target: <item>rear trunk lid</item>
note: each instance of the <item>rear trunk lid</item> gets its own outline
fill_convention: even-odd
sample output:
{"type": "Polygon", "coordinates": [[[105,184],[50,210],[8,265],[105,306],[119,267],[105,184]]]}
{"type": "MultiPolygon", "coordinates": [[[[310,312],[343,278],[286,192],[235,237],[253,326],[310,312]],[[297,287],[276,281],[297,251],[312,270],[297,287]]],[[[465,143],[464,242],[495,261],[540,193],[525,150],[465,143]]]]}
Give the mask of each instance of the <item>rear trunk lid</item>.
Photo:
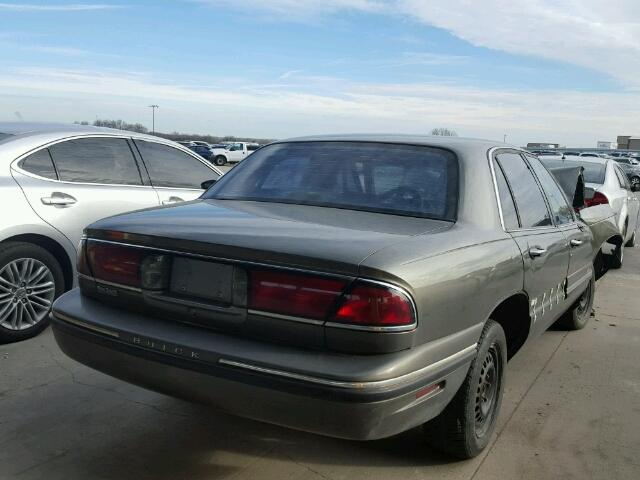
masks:
{"type": "Polygon", "coordinates": [[[356,276],[360,262],[381,249],[400,242],[412,236],[440,231],[450,228],[452,223],[444,221],[332,208],[271,203],[221,200],[198,200],[174,206],[142,211],[111,217],[92,224],[86,232],[89,237],[110,240],[181,252],[199,254],[217,258],[322,271],[356,276]]]}

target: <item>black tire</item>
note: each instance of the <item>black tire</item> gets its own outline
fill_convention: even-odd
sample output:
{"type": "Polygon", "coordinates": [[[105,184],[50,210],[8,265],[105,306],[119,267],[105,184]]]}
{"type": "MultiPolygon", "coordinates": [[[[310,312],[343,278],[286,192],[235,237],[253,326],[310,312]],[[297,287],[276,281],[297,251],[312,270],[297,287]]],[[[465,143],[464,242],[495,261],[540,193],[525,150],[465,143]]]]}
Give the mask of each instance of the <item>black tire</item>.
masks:
{"type": "Polygon", "coordinates": [[[223,155],[219,155],[214,158],[214,164],[217,166],[223,166],[227,163],[227,159],[223,155]]]}
{"type": "Polygon", "coordinates": [[[640,177],[636,176],[635,176],[631,178],[630,181],[631,186],[636,188],[637,189],[640,184],[640,177]]]}
{"type": "MultiPolygon", "coordinates": [[[[13,262],[23,259],[33,259],[45,266],[50,272],[53,283],[53,293],[52,300],[64,293],[65,285],[63,272],[59,263],[53,255],[41,247],[33,244],[22,242],[7,242],[0,245],[0,274],[13,262]]],[[[23,340],[34,336],[41,332],[49,324],[48,309],[41,307],[37,308],[38,313],[45,313],[43,317],[33,325],[18,330],[2,324],[5,322],[10,323],[9,314],[2,309],[9,304],[0,304],[0,343],[8,343],[23,340]]],[[[0,295],[5,294],[5,299],[10,297],[13,304],[18,302],[17,296],[20,292],[15,293],[15,302],[10,286],[0,280],[0,295]]],[[[23,288],[23,293],[28,292],[23,288]]]]}
{"type": "Polygon", "coordinates": [[[580,297],[567,312],[566,312],[556,321],[555,325],[560,328],[568,330],[579,330],[585,327],[591,315],[595,294],[595,274],[589,283],[587,288],[580,297]]]}
{"type": "Polygon", "coordinates": [[[477,456],[488,445],[494,430],[503,396],[507,355],[507,347],[503,328],[496,322],[490,319],[484,327],[479,344],[478,352],[470,367],[464,382],[452,400],[438,417],[426,423],[423,427],[427,443],[435,449],[458,458],[467,459],[477,456]]]}
{"type": "Polygon", "coordinates": [[[635,245],[636,236],[636,232],[634,231],[631,238],[625,243],[625,247],[634,247],[635,245]]]}
{"type": "Polygon", "coordinates": [[[610,268],[615,269],[620,269],[622,266],[624,258],[624,245],[620,243],[615,249],[612,255],[610,255],[610,260],[609,264],[610,268]]]}

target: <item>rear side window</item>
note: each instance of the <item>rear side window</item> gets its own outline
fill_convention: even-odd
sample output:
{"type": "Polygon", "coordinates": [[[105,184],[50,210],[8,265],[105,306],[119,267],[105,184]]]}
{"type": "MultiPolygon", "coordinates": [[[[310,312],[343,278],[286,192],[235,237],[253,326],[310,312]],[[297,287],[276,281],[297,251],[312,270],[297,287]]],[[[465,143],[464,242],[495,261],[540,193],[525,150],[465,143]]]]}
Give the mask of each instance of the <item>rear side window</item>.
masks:
{"type": "Polygon", "coordinates": [[[497,160],[504,172],[506,178],[511,188],[520,218],[522,228],[534,228],[552,225],[550,215],[545,201],[541,191],[533,175],[528,166],[520,155],[512,153],[497,154],[497,160]]]}
{"type": "Polygon", "coordinates": [[[616,165],[613,165],[614,170],[618,179],[619,184],[622,189],[625,189],[630,190],[631,188],[625,173],[616,165]]]}
{"type": "Polygon", "coordinates": [[[254,151],[258,149],[259,147],[259,145],[253,145],[249,144],[248,146],[247,144],[247,150],[250,151],[254,151]]]}
{"type": "Polygon", "coordinates": [[[549,202],[555,222],[557,225],[570,223],[574,221],[572,210],[568,203],[564,194],[548,170],[536,158],[527,156],[529,162],[540,182],[549,202]]]}
{"type": "Polygon", "coordinates": [[[55,180],[58,178],[48,149],[44,148],[28,156],[19,162],[19,166],[24,170],[30,173],[46,178],[55,180]]]}
{"type": "Polygon", "coordinates": [[[60,180],[69,182],[126,185],[142,185],[141,177],[133,154],[126,139],[120,138],[82,138],[62,142],[48,147],[58,172],[60,180]]]}
{"type": "Polygon", "coordinates": [[[455,220],[458,195],[458,163],[454,153],[433,147],[367,142],[318,142],[275,143],[261,148],[226,175],[208,191],[205,197],[209,198],[309,205],[449,220],[455,220]]]}
{"type": "Polygon", "coordinates": [[[500,201],[503,218],[504,226],[507,230],[511,230],[519,228],[519,223],[518,216],[514,201],[508,184],[501,168],[498,164],[494,162],[494,168],[500,201]]]}
{"type": "Polygon", "coordinates": [[[190,155],[175,148],[157,143],[139,140],[134,141],[138,148],[146,166],[153,186],[160,187],[198,189],[202,189],[201,184],[206,181],[219,179],[219,175],[202,163],[190,155]]]}

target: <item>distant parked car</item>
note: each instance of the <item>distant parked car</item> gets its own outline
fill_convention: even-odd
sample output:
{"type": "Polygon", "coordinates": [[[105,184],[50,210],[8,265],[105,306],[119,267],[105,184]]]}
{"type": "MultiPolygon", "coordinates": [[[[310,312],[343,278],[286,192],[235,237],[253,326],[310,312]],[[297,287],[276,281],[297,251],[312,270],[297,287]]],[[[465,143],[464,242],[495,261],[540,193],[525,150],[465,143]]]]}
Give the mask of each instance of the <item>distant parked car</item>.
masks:
{"type": "Polygon", "coordinates": [[[156,137],[129,132],[87,126],[19,123],[0,123],[0,201],[2,208],[0,219],[0,342],[18,340],[37,334],[47,323],[49,309],[54,299],[75,284],[75,265],[76,249],[85,226],[101,218],[133,210],[196,199],[207,186],[220,177],[221,172],[189,150],[173,142],[156,137]]]}
{"type": "Polygon", "coordinates": [[[219,152],[215,152],[214,157],[214,164],[220,166],[230,163],[239,163],[260,147],[260,145],[256,143],[240,142],[235,142],[228,145],[225,151],[219,152]]]}
{"type": "Polygon", "coordinates": [[[58,299],[53,310],[55,338],[62,350],[73,359],[123,380],[189,399],[209,403],[227,412],[312,432],[358,440],[385,438],[424,424],[427,443],[461,459],[478,455],[491,441],[505,388],[507,359],[557,321],[565,329],[583,329],[589,320],[594,297],[593,234],[574,212],[556,181],[535,156],[504,143],[446,137],[344,135],[296,139],[274,143],[255,152],[195,202],[111,217],[88,226],[79,255],[80,287],[58,299]]]}
{"type": "Polygon", "coordinates": [[[613,159],[579,156],[581,157],[566,157],[562,159],[542,159],[543,163],[550,169],[560,166],[582,166],[586,186],[585,203],[588,207],[603,204],[609,204],[616,214],[616,221],[623,240],[614,255],[613,267],[618,268],[622,265],[625,246],[632,247],[635,243],[640,206],[640,202],[634,193],[634,189],[624,173],[617,162],[613,159]]]}
{"type": "Polygon", "coordinates": [[[187,147],[189,148],[189,149],[202,157],[207,160],[211,160],[214,155],[214,153],[211,147],[202,145],[194,144],[187,147]]]}

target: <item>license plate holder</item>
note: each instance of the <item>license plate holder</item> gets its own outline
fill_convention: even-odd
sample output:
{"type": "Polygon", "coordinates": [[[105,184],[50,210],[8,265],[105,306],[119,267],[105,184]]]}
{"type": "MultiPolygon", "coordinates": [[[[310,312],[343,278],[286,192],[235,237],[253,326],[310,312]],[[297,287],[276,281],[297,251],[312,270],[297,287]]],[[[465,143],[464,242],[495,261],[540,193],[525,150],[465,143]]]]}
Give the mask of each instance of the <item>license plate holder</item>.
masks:
{"type": "Polygon", "coordinates": [[[174,257],[172,264],[172,269],[170,285],[170,291],[174,294],[205,299],[217,303],[232,304],[233,273],[234,267],[230,265],[181,257],[174,257]]]}

